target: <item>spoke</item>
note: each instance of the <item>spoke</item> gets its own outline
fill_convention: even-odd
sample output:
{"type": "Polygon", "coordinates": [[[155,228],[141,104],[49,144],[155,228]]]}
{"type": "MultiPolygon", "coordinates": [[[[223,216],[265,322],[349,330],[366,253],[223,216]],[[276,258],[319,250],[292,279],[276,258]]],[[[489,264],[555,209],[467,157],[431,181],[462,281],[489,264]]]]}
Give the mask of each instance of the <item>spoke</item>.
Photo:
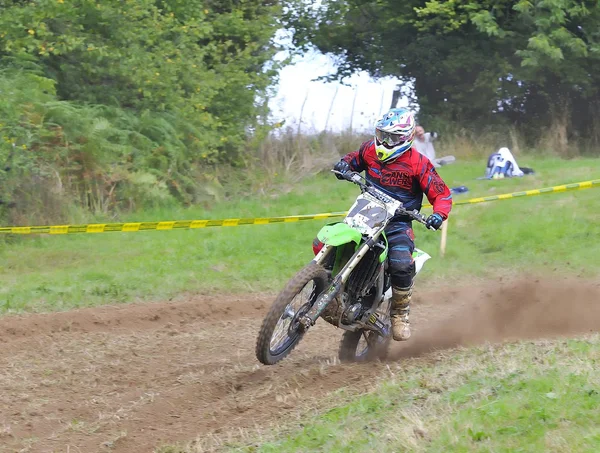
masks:
{"type": "Polygon", "coordinates": [[[271,351],[275,353],[289,342],[293,340],[297,334],[293,331],[290,335],[290,329],[292,322],[299,310],[309,302],[314,291],[315,286],[313,281],[310,281],[293,299],[284,310],[277,324],[271,339],[270,346],[271,351]]]}

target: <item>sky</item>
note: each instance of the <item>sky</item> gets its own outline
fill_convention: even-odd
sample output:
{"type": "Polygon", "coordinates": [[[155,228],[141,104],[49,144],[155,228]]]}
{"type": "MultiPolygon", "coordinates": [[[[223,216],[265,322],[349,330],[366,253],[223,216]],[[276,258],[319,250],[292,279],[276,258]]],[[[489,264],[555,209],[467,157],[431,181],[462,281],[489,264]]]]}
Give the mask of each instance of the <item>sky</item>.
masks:
{"type": "MultiPolygon", "coordinates": [[[[336,67],[333,58],[316,51],[312,51],[301,57],[295,57],[291,64],[281,69],[276,95],[269,101],[274,121],[285,121],[285,127],[291,127],[297,130],[299,125],[302,132],[341,131],[351,128],[358,132],[370,131],[379,117],[390,108],[393,91],[399,81],[394,78],[386,78],[375,81],[365,72],[358,73],[345,80],[343,84],[335,82],[328,83],[315,80],[316,78],[333,73],[336,67]]],[[[398,107],[407,105],[407,99],[403,98],[398,103],[398,107]]],[[[279,57],[284,58],[283,52],[279,57]]]]}

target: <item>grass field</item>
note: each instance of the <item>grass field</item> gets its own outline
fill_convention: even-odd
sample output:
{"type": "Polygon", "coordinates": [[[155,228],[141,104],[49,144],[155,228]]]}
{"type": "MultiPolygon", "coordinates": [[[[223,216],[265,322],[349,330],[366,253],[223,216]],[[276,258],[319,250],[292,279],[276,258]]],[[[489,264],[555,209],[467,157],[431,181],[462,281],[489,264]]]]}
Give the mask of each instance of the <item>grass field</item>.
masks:
{"type": "MultiPolygon", "coordinates": [[[[186,292],[227,293],[275,291],[312,257],[311,241],[325,221],[308,221],[288,224],[179,231],[9,238],[0,244],[0,312],[50,311],[102,304],[171,298],[186,292]]],[[[416,227],[417,245],[434,256],[419,279],[434,283],[441,280],[482,278],[507,273],[555,271],[587,276],[594,274],[600,267],[595,246],[600,235],[600,206],[598,192],[593,190],[547,195],[469,206],[456,206],[451,215],[446,258],[439,259],[439,234],[416,227]]],[[[356,186],[336,180],[331,174],[326,173],[306,178],[297,185],[284,185],[276,196],[251,197],[214,206],[209,210],[199,208],[139,213],[120,220],[130,221],[256,217],[303,214],[346,210],[358,192],[356,186]]],[[[458,163],[439,170],[449,186],[466,185],[471,190],[467,194],[455,196],[457,200],[598,178],[597,159],[579,159],[566,161],[550,158],[522,159],[522,164],[535,168],[537,175],[509,180],[483,181],[474,180],[485,171],[481,162],[458,163]]]]}
{"type": "Polygon", "coordinates": [[[373,392],[305,421],[302,428],[253,442],[249,445],[229,445],[231,451],[256,452],[401,452],[600,452],[600,383],[596,366],[600,358],[600,339],[597,335],[586,339],[528,342],[451,351],[420,359],[412,359],[390,364],[390,379],[379,384],[373,392]]]}

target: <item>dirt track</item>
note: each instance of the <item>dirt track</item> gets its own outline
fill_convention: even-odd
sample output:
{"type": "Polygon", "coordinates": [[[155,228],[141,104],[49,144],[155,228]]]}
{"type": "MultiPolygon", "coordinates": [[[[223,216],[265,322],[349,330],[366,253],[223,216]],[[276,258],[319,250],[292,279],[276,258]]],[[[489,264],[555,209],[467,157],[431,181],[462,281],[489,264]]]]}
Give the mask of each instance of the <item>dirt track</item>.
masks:
{"type": "MultiPolygon", "coordinates": [[[[0,452],[150,452],[161,444],[239,433],[239,428],[252,428],[274,422],[288,421],[322,396],[342,387],[365,390],[376,374],[386,371],[385,364],[367,365],[340,365],[335,360],[340,332],[327,325],[316,325],[289,359],[274,367],[259,366],[254,357],[255,336],[263,315],[271,301],[270,297],[249,296],[220,299],[203,297],[177,302],[105,307],[52,314],[0,318],[0,452]]],[[[484,341],[585,333],[600,327],[600,282],[555,279],[487,284],[472,287],[419,291],[413,309],[414,337],[407,344],[395,345],[393,360],[419,355],[431,350],[484,341]]]]}

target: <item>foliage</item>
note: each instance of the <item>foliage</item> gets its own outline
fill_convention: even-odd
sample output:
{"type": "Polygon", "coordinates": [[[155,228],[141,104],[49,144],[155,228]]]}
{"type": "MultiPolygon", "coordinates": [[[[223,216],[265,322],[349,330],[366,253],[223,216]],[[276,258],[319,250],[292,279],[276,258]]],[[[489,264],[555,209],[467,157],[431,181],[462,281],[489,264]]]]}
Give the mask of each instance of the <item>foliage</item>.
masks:
{"type": "Polygon", "coordinates": [[[0,174],[0,198],[14,203],[24,192],[41,204],[41,187],[36,195],[23,187],[39,177],[41,186],[47,186],[52,179],[61,194],[98,213],[137,203],[165,202],[172,198],[188,203],[201,199],[202,182],[208,178],[206,169],[220,163],[239,164],[246,151],[249,138],[266,127],[265,95],[278,69],[270,61],[277,48],[273,43],[280,7],[277,1],[249,0],[243,2],[203,0],[109,0],[101,2],[89,0],[42,0],[31,2],[0,0],[0,86],[3,96],[0,113],[3,142],[0,149],[0,162],[10,161],[12,170],[0,174]]]}
{"type": "Polygon", "coordinates": [[[599,40],[600,6],[597,2],[508,0],[454,1],[326,0],[318,10],[311,6],[287,12],[286,19],[296,32],[295,41],[302,49],[313,45],[342,59],[339,78],[359,69],[365,69],[375,76],[397,75],[405,84],[413,83],[423,119],[440,116],[452,121],[473,122],[477,125],[513,123],[524,129],[534,140],[540,138],[541,129],[550,127],[558,144],[565,148],[569,137],[590,136],[598,142],[600,137],[597,127],[599,120],[600,44],[599,40]]]}

